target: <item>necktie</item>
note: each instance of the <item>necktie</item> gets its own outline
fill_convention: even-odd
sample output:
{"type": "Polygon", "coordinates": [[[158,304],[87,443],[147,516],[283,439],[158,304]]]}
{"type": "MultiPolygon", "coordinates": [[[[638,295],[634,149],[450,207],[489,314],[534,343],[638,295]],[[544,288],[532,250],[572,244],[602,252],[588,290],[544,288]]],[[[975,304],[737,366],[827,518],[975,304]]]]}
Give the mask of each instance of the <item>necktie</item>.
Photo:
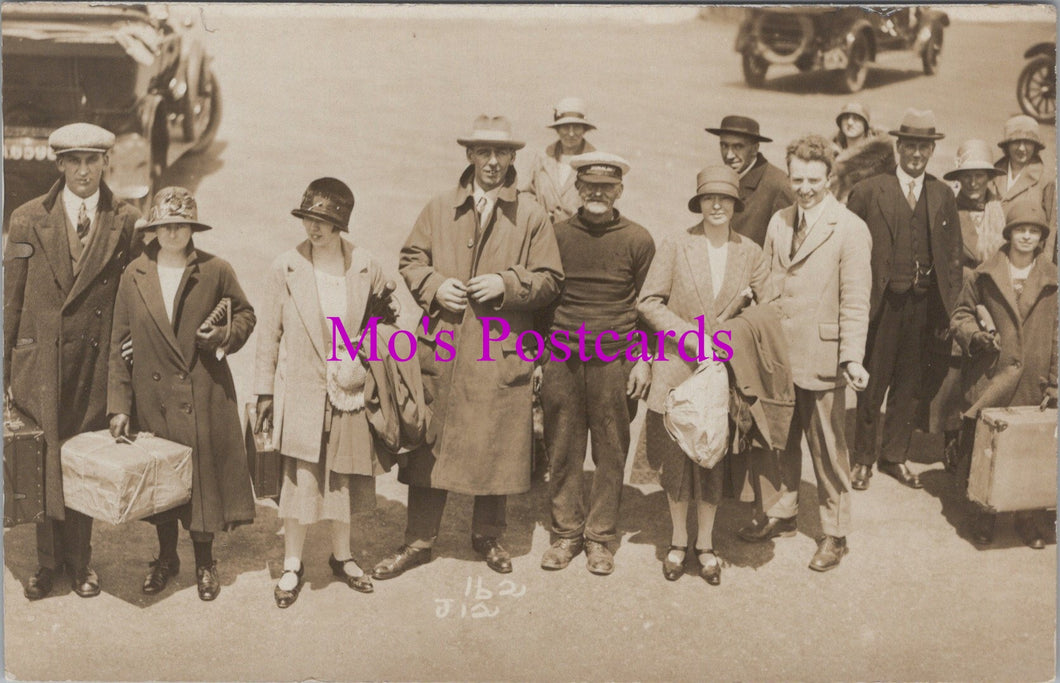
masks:
{"type": "Polygon", "coordinates": [[[85,202],[82,202],[79,209],[76,229],[78,237],[83,243],[87,236],[90,226],[90,220],[88,216],[85,202]]]}
{"type": "Polygon", "coordinates": [[[807,230],[807,224],[805,214],[800,212],[800,220],[796,229],[793,235],[789,258],[793,259],[804,241],[807,230]]]}
{"type": "Polygon", "coordinates": [[[479,219],[479,224],[480,228],[484,226],[488,219],[487,218],[486,213],[488,201],[486,197],[482,196],[476,201],[476,209],[479,219]]]}
{"type": "Polygon", "coordinates": [[[914,211],[918,200],[914,191],[915,187],[915,180],[909,181],[909,190],[906,198],[911,210],[912,208],[914,211]]]}

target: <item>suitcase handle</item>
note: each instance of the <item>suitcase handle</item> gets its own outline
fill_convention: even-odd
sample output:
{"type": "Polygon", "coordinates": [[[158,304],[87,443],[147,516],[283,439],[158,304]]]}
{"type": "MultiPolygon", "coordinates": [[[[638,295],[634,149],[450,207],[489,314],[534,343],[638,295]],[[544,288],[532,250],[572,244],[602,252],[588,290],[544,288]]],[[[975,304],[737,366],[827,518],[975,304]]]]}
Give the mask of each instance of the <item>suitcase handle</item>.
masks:
{"type": "Polygon", "coordinates": [[[985,424],[998,432],[1001,432],[1008,428],[1009,425],[1007,421],[1002,418],[993,418],[981,414],[980,417],[985,424]]]}

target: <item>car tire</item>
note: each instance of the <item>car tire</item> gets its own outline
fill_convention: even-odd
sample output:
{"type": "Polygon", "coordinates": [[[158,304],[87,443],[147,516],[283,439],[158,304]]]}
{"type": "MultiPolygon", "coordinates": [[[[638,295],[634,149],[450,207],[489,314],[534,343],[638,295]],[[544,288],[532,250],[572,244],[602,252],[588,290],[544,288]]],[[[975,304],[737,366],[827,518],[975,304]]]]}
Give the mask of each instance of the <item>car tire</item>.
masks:
{"type": "Polygon", "coordinates": [[[766,73],[770,64],[766,59],[756,54],[748,52],[743,52],[742,65],[744,77],[747,85],[753,88],[759,88],[764,86],[766,73]]]}
{"type": "Polygon", "coordinates": [[[222,99],[219,84],[212,70],[207,69],[200,81],[200,96],[210,108],[209,116],[207,124],[199,138],[190,148],[191,153],[198,153],[207,150],[213,142],[220,124],[222,113],[222,99]]]}
{"type": "Polygon", "coordinates": [[[859,33],[855,37],[849,49],[847,66],[838,72],[838,84],[841,91],[850,94],[858,92],[864,87],[868,70],[868,64],[871,58],[870,45],[863,32],[859,33]]]}
{"type": "Polygon", "coordinates": [[[1056,112],[1056,68],[1055,61],[1047,56],[1041,55],[1026,64],[1018,79],[1017,88],[1017,97],[1021,110],[1026,114],[1031,116],[1041,123],[1055,122],[1056,112]]]}

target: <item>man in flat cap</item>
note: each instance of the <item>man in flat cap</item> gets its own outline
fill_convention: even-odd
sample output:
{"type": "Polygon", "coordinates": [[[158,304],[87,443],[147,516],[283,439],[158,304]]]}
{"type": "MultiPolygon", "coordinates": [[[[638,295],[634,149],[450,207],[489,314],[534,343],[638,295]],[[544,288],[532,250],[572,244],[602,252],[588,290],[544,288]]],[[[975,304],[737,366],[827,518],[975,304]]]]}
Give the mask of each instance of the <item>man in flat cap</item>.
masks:
{"type": "Polygon", "coordinates": [[[962,241],[959,216],[952,188],[925,171],[941,133],[937,131],[933,112],[911,109],[906,112],[899,128],[889,133],[896,138],[897,165],[896,172],[874,176],[854,185],[846,207],[866,222],[872,237],[872,286],[866,364],[870,377],[867,389],[859,396],[851,477],[853,489],[867,489],[874,465],[879,458],[878,469],[912,488],[922,488],[919,478],[905,465],[914,426],[926,426],[928,406],[947,372],[950,347],[949,321],[962,285],[962,241]],[[880,454],[875,449],[880,409],[886,393],[887,403],[880,454]]]}
{"type": "Polygon", "coordinates": [[[505,527],[506,496],[530,489],[532,433],[531,403],[533,363],[523,360],[517,346],[518,335],[532,328],[534,313],[553,301],[564,277],[551,221],[541,206],[528,195],[518,193],[513,158],[524,143],[513,139],[508,118],[479,116],[469,136],[458,139],[469,163],[455,188],[433,197],[421,213],[400,253],[399,270],[424,313],[417,344],[426,400],[430,411],[426,445],[407,455],[407,463],[399,469],[399,480],[409,486],[405,542],[396,553],[377,564],[372,575],[385,580],[430,560],[449,491],[475,496],[470,543],[492,569],[503,574],[512,571],[510,555],[499,541],[505,527]]]}
{"type": "Polygon", "coordinates": [[[625,462],[630,442],[630,423],[637,411],[637,401],[646,396],[651,373],[649,361],[625,355],[630,344],[628,336],[638,324],[636,303],[655,251],[654,240],[645,228],[621,215],[614,205],[623,190],[622,180],[630,165],[614,154],[596,152],[575,156],[570,163],[577,176],[575,184],[583,205],[574,216],[554,227],[564,271],[564,288],[549,316],[549,344],[543,361],[542,400],[545,417],[545,440],[549,455],[552,544],[540,560],[543,569],[564,569],[584,548],[589,572],[603,576],[612,573],[615,565],[609,543],[615,541],[625,462]],[[594,471],[587,510],[581,483],[587,439],[591,435],[594,471]]]}
{"type": "Polygon", "coordinates": [[[99,579],[90,567],[92,518],[64,506],[60,442],[82,432],[106,429],[108,361],[113,307],[120,277],[132,254],[138,210],[117,199],[102,180],[115,135],[88,123],[74,123],[55,130],[49,140],[61,177],[46,194],[28,202],[12,213],[5,257],[4,282],[4,394],[43,430],[45,439],[44,476],[45,520],[37,525],[38,570],[24,587],[28,599],[44,598],[52,590],[54,578],[66,567],[75,592],[84,598],[99,595],[99,579]]]}
{"type": "Polygon", "coordinates": [[[795,201],[787,177],[783,170],[771,164],[759,151],[759,143],[772,142],[770,138],[761,135],[758,122],[751,118],[739,115],[726,115],[718,127],[705,129],[718,137],[722,161],[740,175],[739,191],[744,210],[734,215],[731,226],[738,233],[751,239],[761,247],[764,243],[768,224],[774,213],[791,205],[795,201]]]}

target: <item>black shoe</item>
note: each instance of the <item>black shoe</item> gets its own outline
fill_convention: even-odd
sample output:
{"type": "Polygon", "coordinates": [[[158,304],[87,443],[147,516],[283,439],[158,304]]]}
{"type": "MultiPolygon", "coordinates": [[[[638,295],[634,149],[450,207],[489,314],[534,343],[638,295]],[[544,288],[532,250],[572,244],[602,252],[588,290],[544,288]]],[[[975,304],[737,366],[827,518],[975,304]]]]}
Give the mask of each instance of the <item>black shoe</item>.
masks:
{"type": "Polygon", "coordinates": [[[663,563],[663,574],[667,581],[675,581],[684,574],[684,561],[677,563],[669,561],[669,553],[672,551],[680,551],[687,554],[687,546],[682,546],[670,545],[664,558],[663,563]]]}
{"type": "Polygon", "coordinates": [[[369,577],[364,572],[359,576],[352,576],[345,572],[345,564],[348,562],[355,562],[352,557],[346,560],[339,561],[332,554],[328,561],[334,576],[341,578],[349,587],[359,592],[366,593],[370,593],[374,592],[374,587],[369,577]]]}
{"type": "Polygon", "coordinates": [[[286,570],[285,569],[282,576],[288,573],[294,573],[297,577],[297,582],[294,588],[290,590],[281,589],[278,584],[274,590],[274,596],[277,607],[282,609],[290,606],[297,600],[300,591],[303,585],[304,571],[304,563],[300,563],[298,571],[286,570]]]}
{"type": "Polygon", "coordinates": [[[1023,542],[1029,547],[1033,549],[1044,549],[1045,545],[1045,541],[1041,532],[1035,523],[1033,516],[1016,513],[1014,525],[1017,532],[1023,542]]]}
{"type": "Polygon", "coordinates": [[[808,567],[814,571],[823,572],[833,569],[839,565],[842,558],[849,550],[844,537],[837,537],[826,535],[818,542],[818,547],[808,567]]]}
{"type": "Polygon", "coordinates": [[[152,595],[159,593],[167,586],[169,579],[179,573],[180,565],[179,560],[164,560],[159,558],[150,563],[150,569],[142,585],[142,593],[152,595]]]}
{"type": "Polygon", "coordinates": [[[719,560],[712,549],[700,550],[696,547],[695,552],[700,563],[700,576],[706,580],[708,584],[716,586],[720,585],[722,568],[719,560]],[[705,556],[709,558],[713,558],[713,561],[704,562],[703,557],[705,556]]]}
{"type": "Polygon", "coordinates": [[[761,542],[769,540],[775,537],[790,537],[796,534],[797,525],[795,517],[785,518],[767,517],[764,522],[761,517],[755,517],[751,523],[737,531],[738,536],[746,542],[761,542]]]}
{"type": "Polygon", "coordinates": [[[592,573],[598,575],[609,575],[613,573],[614,569],[614,559],[613,554],[604,543],[588,539],[585,544],[585,550],[587,558],[587,569],[592,573]]]}
{"type": "Polygon", "coordinates": [[[885,461],[880,461],[877,465],[877,469],[882,473],[889,475],[908,487],[915,489],[921,489],[922,485],[917,475],[910,471],[905,463],[897,463],[885,461]]]}
{"type": "Polygon", "coordinates": [[[542,557],[541,564],[542,568],[548,570],[557,570],[566,568],[574,557],[581,553],[584,547],[584,540],[581,536],[573,538],[558,538],[545,552],[542,557]]]}
{"type": "Polygon", "coordinates": [[[959,457],[959,431],[947,431],[944,436],[945,440],[944,444],[943,461],[945,471],[951,474],[956,474],[958,469],[959,457]]]}
{"type": "Polygon", "coordinates": [[[73,573],[72,586],[75,593],[82,598],[87,598],[99,595],[101,590],[99,577],[90,567],[86,566],[73,573]]]}
{"type": "Polygon", "coordinates": [[[872,476],[872,469],[870,465],[857,464],[852,468],[851,475],[851,485],[854,490],[867,490],[872,476]]]}
{"type": "Polygon", "coordinates": [[[996,522],[996,515],[991,513],[983,512],[978,512],[972,520],[971,529],[971,538],[974,544],[981,546],[989,546],[993,544],[996,522]]]}
{"type": "Polygon", "coordinates": [[[36,600],[41,599],[49,595],[53,588],[54,576],[62,569],[56,570],[42,566],[38,568],[36,572],[27,582],[24,588],[24,596],[30,600],[36,600]]]}
{"type": "Polygon", "coordinates": [[[432,551],[431,547],[421,548],[406,545],[402,545],[395,554],[381,561],[373,568],[372,577],[378,580],[383,580],[396,577],[413,568],[431,562],[432,551]]]}
{"type": "Polygon", "coordinates": [[[500,543],[496,537],[480,536],[473,534],[471,539],[472,547],[475,551],[484,557],[489,568],[499,573],[508,573],[512,572],[512,567],[510,554],[500,543]]]}
{"type": "Polygon", "coordinates": [[[204,601],[211,601],[215,599],[221,590],[221,586],[217,574],[217,564],[215,560],[210,565],[197,567],[196,569],[198,594],[200,599],[204,601]]]}

